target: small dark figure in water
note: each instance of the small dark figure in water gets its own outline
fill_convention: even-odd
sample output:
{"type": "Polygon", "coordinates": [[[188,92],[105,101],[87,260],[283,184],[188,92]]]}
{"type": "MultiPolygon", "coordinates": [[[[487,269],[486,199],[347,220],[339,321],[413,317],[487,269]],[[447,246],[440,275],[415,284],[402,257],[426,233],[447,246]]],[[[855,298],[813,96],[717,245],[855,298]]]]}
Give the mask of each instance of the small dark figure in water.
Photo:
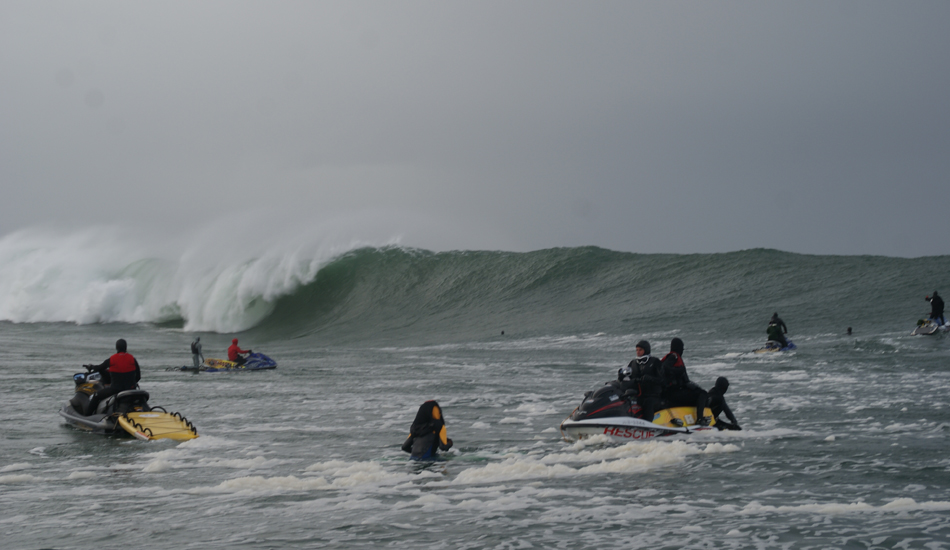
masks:
{"type": "Polygon", "coordinates": [[[697,424],[707,427],[712,419],[703,415],[707,404],[708,396],[707,392],[697,385],[689,380],[682,357],[684,349],[684,342],[679,338],[672,338],[671,343],[671,351],[662,359],[661,370],[664,383],[663,398],[673,406],[689,406],[695,404],[697,424]]]}
{"type": "Polygon", "coordinates": [[[716,421],[716,427],[720,429],[741,430],[734,415],[724,399],[724,395],[728,389],[729,383],[725,377],[718,377],[715,384],[708,392],[709,401],[708,405],[712,412],[713,417],[716,421]],[[721,413],[725,413],[730,422],[723,421],[718,418],[721,413]]]}
{"type": "Polygon", "coordinates": [[[410,459],[415,460],[437,460],[438,450],[447,451],[453,446],[453,440],[447,437],[444,418],[440,407],[436,401],[430,400],[421,405],[411,426],[409,436],[401,447],[403,451],[411,454],[410,459]]]}
{"type": "Polygon", "coordinates": [[[847,335],[852,335],[852,327],[847,327],[847,335]]]}

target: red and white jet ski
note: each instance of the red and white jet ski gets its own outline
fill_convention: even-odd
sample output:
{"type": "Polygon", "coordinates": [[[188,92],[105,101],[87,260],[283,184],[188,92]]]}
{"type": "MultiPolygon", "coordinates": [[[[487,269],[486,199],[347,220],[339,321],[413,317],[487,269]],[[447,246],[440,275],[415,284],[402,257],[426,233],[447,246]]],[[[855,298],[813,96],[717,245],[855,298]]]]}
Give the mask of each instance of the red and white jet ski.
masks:
{"type": "MultiPolygon", "coordinates": [[[[673,407],[663,408],[656,412],[652,422],[640,417],[641,413],[640,407],[621,395],[618,388],[612,385],[606,385],[593,392],[587,392],[581,404],[559,426],[563,438],[569,441],[584,439],[596,435],[604,435],[613,441],[624,442],[648,439],[653,437],[686,434],[696,431],[715,429],[715,419],[705,426],[698,425],[695,415],[695,407],[673,407]]],[[[706,407],[704,415],[712,418],[712,411],[706,407]]]]}

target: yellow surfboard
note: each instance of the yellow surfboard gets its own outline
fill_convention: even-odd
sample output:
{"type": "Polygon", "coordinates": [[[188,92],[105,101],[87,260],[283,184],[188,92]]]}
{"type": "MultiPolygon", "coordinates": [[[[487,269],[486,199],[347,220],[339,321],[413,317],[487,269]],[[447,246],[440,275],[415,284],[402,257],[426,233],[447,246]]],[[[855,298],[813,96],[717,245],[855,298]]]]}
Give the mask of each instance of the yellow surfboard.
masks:
{"type": "Polygon", "coordinates": [[[188,440],[198,437],[197,431],[190,421],[177,413],[169,413],[155,410],[146,412],[130,412],[118,417],[118,424],[126,431],[140,440],[155,440],[159,439],[188,440]]]}
{"type": "MultiPolygon", "coordinates": [[[[672,408],[662,409],[655,414],[653,423],[664,426],[671,427],[693,426],[699,421],[694,416],[696,411],[696,407],[674,407],[672,408]],[[678,420],[681,424],[678,426],[674,420],[678,420]]],[[[704,416],[713,417],[712,411],[707,407],[704,411],[704,416]]],[[[710,427],[715,425],[714,418],[709,425],[710,427]]]]}

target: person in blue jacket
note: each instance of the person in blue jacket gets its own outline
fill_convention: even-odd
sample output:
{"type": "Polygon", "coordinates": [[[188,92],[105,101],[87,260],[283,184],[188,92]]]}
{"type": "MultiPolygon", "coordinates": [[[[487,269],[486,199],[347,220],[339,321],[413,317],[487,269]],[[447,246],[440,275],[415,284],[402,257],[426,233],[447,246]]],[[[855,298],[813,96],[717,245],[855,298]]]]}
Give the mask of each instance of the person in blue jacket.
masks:
{"type": "Polygon", "coordinates": [[[447,451],[454,445],[452,439],[448,438],[443,414],[440,407],[436,401],[430,400],[421,405],[410,428],[410,434],[402,446],[403,451],[409,453],[412,460],[436,460],[438,456],[438,450],[447,451]]]}

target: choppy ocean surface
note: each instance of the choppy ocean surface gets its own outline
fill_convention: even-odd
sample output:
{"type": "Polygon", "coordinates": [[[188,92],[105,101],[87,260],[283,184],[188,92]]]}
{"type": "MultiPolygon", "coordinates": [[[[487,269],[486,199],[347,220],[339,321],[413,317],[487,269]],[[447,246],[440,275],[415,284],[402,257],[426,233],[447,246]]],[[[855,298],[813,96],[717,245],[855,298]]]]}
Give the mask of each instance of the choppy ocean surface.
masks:
{"type": "Polygon", "coordinates": [[[123,257],[120,250],[85,260],[81,242],[54,243],[16,235],[0,240],[0,366],[3,445],[0,449],[0,536],[4,548],[614,548],[950,548],[950,337],[911,337],[916,321],[930,311],[923,295],[950,288],[950,257],[920,258],[806,256],[766,250],[704,255],[641,255],[589,248],[547,250],[529,253],[424,251],[394,247],[263,256],[234,263],[123,257]],[[686,342],[685,359],[691,378],[708,388],[721,375],[732,382],[726,397],[744,429],[620,444],[563,441],[557,427],[590,389],[603,384],[632,358],[634,342],[646,338],[661,356],[675,335],[686,342]],[[198,427],[199,439],[181,443],[97,436],[70,428],[56,412],[73,393],[72,374],[109,356],[121,336],[141,364],[150,402],[182,413],[198,427]],[[429,398],[441,402],[455,446],[440,463],[414,464],[399,449],[419,405],[429,398]],[[190,374],[166,369],[191,363],[189,341],[201,335],[206,357],[221,357],[232,337],[278,361],[275,371],[190,374]],[[799,350],[780,354],[752,354],[765,340],[765,324],[774,311],[782,315],[799,350]]]}

